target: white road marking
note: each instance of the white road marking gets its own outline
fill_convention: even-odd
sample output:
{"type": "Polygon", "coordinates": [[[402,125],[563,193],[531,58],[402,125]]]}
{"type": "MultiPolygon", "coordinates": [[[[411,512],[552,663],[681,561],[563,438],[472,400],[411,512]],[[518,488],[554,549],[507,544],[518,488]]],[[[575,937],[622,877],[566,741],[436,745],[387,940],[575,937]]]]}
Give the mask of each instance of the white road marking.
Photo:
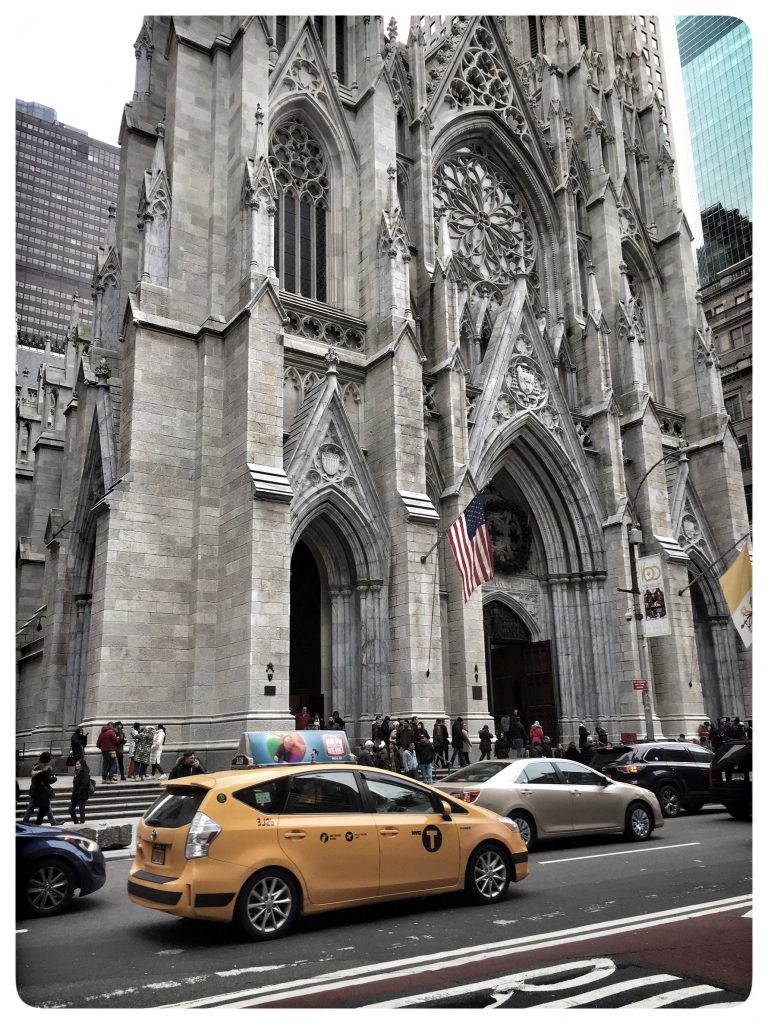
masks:
{"type": "Polygon", "coordinates": [[[680,980],[677,976],[665,974],[658,974],[634,979],[605,986],[561,999],[538,1004],[537,1009],[572,1008],[585,1005],[613,995],[650,985],[680,980]]]}
{"type": "MultiPolygon", "coordinates": [[[[632,1009],[656,1008],[696,996],[711,993],[717,993],[723,990],[709,985],[699,985],[670,991],[635,1002],[622,1005],[621,1010],[632,1009]]],[[[717,1010],[721,1010],[722,1004],[714,1004],[717,1010]]]]}
{"type": "Polygon", "coordinates": [[[633,854],[646,854],[650,852],[659,852],[665,850],[701,845],[700,841],[683,844],[676,844],[662,847],[652,846],[629,850],[576,857],[537,861],[538,864],[557,864],[588,859],[599,859],[605,857],[623,856],[633,854]]]}
{"type": "Polygon", "coordinates": [[[183,949],[179,948],[180,949],[171,949],[161,950],[157,952],[158,957],[159,956],[176,955],[185,953],[183,949]]]}
{"type": "Polygon", "coordinates": [[[28,929],[16,929],[16,934],[23,934],[28,933],[28,929]]]}
{"type": "MultiPolygon", "coordinates": [[[[315,978],[313,983],[302,983],[301,995],[306,996],[326,991],[355,987],[363,982],[370,983],[452,968],[507,954],[557,946],[643,928],[648,928],[751,906],[752,895],[739,896],[600,923],[584,924],[564,930],[440,952],[432,951],[428,954],[395,961],[376,963],[329,973],[315,978]]],[[[166,1008],[193,1008],[220,1004],[232,1008],[268,1004],[295,992],[295,981],[284,981],[276,984],[223,995],[209,996],[172,1004],[166,1004],[166,1008]]]]}
{"type": "Polygon", "coordinates": [[[222,977],[230,977],[250,973],[259,973],[277,970],[285,968],[286,964],[277,964],[273,965],[265,965],[241,968],[214,972],[215,976],[222,977]]]}

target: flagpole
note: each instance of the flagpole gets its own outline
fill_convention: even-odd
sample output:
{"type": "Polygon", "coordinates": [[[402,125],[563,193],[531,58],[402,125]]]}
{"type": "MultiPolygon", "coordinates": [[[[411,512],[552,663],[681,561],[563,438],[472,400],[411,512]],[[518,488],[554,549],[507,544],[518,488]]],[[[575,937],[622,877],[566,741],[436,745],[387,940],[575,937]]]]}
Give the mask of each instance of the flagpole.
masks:
{"type": "Polygon", "coordinates": [[[437,546],[445,537],[448,531],[444,530],[438,532],[438,538],[425,555],[420,556],[420,560],[423,565],[429,556],[432,552],[437,546]]]}
{"type": "Polygon", "coordinates": [[[681,596],[711,568],[719,562],[743,541],[750,537],[752,531],[750,531],[740,538],[720,556],[708,564],[694,579],[689,582],[688,586],[678,592],[678,596],[681,596]]]}

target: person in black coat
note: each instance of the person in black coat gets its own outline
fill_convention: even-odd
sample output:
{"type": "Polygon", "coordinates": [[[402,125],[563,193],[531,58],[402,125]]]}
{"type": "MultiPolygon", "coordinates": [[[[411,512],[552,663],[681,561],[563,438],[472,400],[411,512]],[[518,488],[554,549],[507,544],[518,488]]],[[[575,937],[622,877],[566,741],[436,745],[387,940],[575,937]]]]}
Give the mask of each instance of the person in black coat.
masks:
{"type": "Polygon", "coordinates": [[[52,770],[51,763],[52,758],[50,751],[43,751],[38,761],[32,768],[29,803],[22,823],[29,823],[33,808],[38,809],[36,824],[41,825],[44,817],[48,818],[49,823],[54,826],[60,824],[55,820],[50,806],[53,793],[52,786],[57,780],[52,770]]]}
{"type": "Polygon", "coordinates": [[[169,779],[174,779],[188,777],[195,775],[205,774],[205,769],[198,760],[194,751],[185,751],[177,760],[169,775],[169,779]]]}
{"type": "Polygon", "coordinates": [[[509,757],[510,743],[508,736],[504,731],[500,730],[497,737],[494,749],[494,756],[498,759],[506,759],[509,757]]]}
{"type": "Polygon", "coordinates": [[[76,760],[72,791],[68,812],[68,817],[76,824],[83,824],[85,820],[85,806],[90,796],[90,782],[91,778],[89,769],[84,757],[80,755],[76,760]]]}
{"type": "Polygon", "coordinates": [[[71,751],[76,763],[76,761],[84,756],[85,750],[87,743],[87,736],[83,731],[82,727],[78,727],[72,735],[70,743],[71,751]]]}

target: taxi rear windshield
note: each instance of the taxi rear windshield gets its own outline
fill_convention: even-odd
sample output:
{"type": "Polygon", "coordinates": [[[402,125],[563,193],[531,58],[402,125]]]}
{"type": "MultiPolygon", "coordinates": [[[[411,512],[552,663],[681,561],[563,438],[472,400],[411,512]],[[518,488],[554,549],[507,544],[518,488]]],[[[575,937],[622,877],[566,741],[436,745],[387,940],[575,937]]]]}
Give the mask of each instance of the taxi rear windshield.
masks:
{"type": "Polygon", "coordinates": [[[190,786],[171,787],[166,788],[146,813],[143,819],[147,825],[166,828],[178,828],[189,824],[194,816],[208,790],[190,786]]]}
{"type": "Polygon", "coordinates": [[[486,761],[484,762],[476,762],[450,774],[441,781],[447,783],[461,783],[466,782],[479,783],[486,782],[508,766],[510,762],[504,763],[499,763],[486,761]]]}

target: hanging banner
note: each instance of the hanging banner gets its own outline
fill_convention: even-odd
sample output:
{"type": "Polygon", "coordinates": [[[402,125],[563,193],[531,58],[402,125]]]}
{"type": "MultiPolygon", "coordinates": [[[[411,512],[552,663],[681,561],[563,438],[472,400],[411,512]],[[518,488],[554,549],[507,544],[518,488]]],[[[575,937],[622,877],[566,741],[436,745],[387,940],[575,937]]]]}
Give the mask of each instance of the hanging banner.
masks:
{"type": "Polygon", "coordinates": [[[662,571],[661,555],[651,555],[637,559],[638,584],[643,605],[644,619],[644,630],[646,637],[656,637],[670,635],[671,630],[666,593],[662,571]]]}

